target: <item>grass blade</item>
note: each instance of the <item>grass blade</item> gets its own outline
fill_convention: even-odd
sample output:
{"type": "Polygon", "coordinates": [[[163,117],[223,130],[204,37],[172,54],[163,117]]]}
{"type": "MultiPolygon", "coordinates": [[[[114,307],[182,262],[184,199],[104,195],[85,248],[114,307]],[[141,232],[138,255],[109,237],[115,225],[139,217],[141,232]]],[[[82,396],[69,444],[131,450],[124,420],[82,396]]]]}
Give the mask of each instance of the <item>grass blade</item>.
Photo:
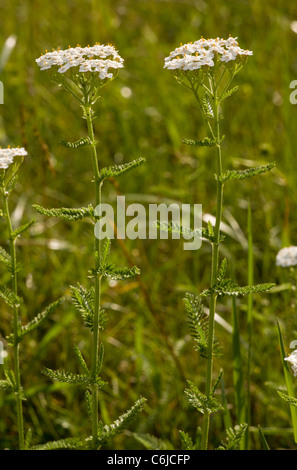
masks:
{"type": "MultiPolygon", "coordinates": [[[[294,388],[291,374],[287,364],[285,360],[285,351],[282,334],[281,331],[278,321],[277,322],[278,334],[279,340],[281,359],[282,361],[284,374],[286,383],[287,391],[289,396],[294,398],[294,388]]],[[[293,427],[294,433],[294,440],[296,444],[297,442],[297,408],[293,406],[290,406],[293,427]]]]}

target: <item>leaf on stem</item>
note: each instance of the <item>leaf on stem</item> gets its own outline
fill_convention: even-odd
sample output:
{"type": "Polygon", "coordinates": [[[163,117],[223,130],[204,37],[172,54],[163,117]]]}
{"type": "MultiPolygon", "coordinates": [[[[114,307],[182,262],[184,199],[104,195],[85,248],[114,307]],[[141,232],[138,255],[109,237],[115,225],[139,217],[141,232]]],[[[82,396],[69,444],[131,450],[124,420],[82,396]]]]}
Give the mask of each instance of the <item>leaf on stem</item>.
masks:
{"type": "Polygon", "coordinates": [[[10,254],[6,252],[6,251],[4,248],[0,247],[0,261],[7,267],[8,271],[12,272],[12,260],[10,254]]]}
{"type": "Polygon", "coordinates": [[[55,217],[70,221],[75,221],[81,219],[85,217],[89,217],[93,218],[94,214],[93,208],[91,205],[87,208],[57,208],[47,209],[39,205],[35,204],[34,203],[33,208],[39,213],[51,217],[55,217]]]}
{"type": "Polygon", "coordinates": [[[230,279],[225,279],[227,264],[226,259],[224,259],[221,264],[216,282],[210,289],[204,291],[200,294],[202,297],[211,295],[214,293],[220,296],[240,296],[265,292],[266,292],[276,285],[273,283],[266,283],[254,285],[243,286],[239,286],[230,279]]]}
{"type": "Polygon", "coordinates": [[[61,143],[64,147],[74,149],[80,148],[84,146],[88,146],[92,144],[92,143],[89,137],[85,138],[83,138],[75,142],[69,142],[63,139],[62,138],[61,143]]]}
{"type": "Polygon", "coordinates": [[[52,380],[55,380],[60,382],[78,385],[82,385],[82,384],[90,386],[95,385],[99,388],[97,389],[101,389],[107,384],[98,377],[92,377],[91,375],[77,374],[63,370],[53,370],[48,368],[44,368],[41,372],[52,380]]]}
{"type": "MultiPolygon", "coordinates": [[[[187,293],[184,299],[185,306],[187,313],[187,321],[190,333],[195,343],[195,349],[199,352],[200,356],[206,359],[208,356],[208,336],[209,324],[208,317],[206,313],[200,297],[193,294],[187,293]]],[[[221,349],[217,341],[214,339],[213,352],[213,357],[217,357],[221,355],[221,349]]]]}
{"type": "Polygon", "coordinates": [[[212,147],[217,145],[217,143],[215,140],[208,137],[206,137],[202,140],[183,139],[182,138],[182,143],[193,146],[203,146],[212,147]]]}
{"type": "Polygon", "coordinates": [[[135,276],[140,274],[140,269],[136,266],[135,266],[131,268],[126,267],[122,268],[115,268],[113,264],[108,264],[104,266],[101,266],[97,269],[92,269],[90,272],[90,277],[96,277],[97,275],[101,276],[105,276],[113,280],[127,280],[135,277],[135,276]]]}
{"type": "Polygon", "coordinates": [[[269,171],[276,165],[275,162],[273,162],[259,167],[251,168],[244,170],[228,170],[228,171],[224,173],[219,177],[215,175],[216,179],[222,183],[224,183],[229,180],[244,180],[244,179],[259,175],[269,171]]]}
{"type": "Polygon", "coordinates": [[[233,95],[239,88],[240,87],[236,86],[224,92],[220,99],[220,101],[222,101],[227,98],[233,95]]]}
{"type": "MultiPolygon", "coordinates": [[[[72,301],[77,310],[81,315],[86,327],[93,329],[93,323],[95,307],[95,291],[93,287],[88,290],[82,286],[78,284],[77,287],[71,286],[72,301]]],[[[103,330],[107,319],[104,309],[100,308],[99,323],[99,328],[103,330]]]]}
{"type": "Polygon", "coordinates": [[[14,334],[10,334],[7,338],[8,343],[12,346],[21,342],[25,336],[38,328],[44,324],[49,317],[60,305],[65,298],[62,297],[45,308],[45,310],[34,317],[30,322],[25,325],[19,325],[18,335],[16,339],[14,334]]]}
{"type": "Polygon", "coordinates": [[[31,447],[31,450],[72,450],[82,448],[84,447],[84,442],[79,438],[68,438],[60,440],[48,442],[48,443],[31,447]]]}
{"type": "Polygon", "coordinates": [[[12,240],[14,240],[19,236],[33,225],[35,221],[35,219],[33,218],[27,223],[22,225],[11,233],[10,238],[12,240]]]}
{"type": "Polygon", "coordinates": [[[15,308],[19,307],[23,300],[18,296],[13,293],[9,288],[4,285],[0,285],[0,296],[9,306],[13,308],[14,306],[15,308]]]}
{"type": "Polygon", "coordinates": [[[127,412],[122,415],[115,421],[112,424],[103,426],[102,421],[98,435],[98,444],[101,445],[107,442],[109,439],[122,432],[131,424],[143,409],[146,402],[146,398],[140,397],[135,403],[127,412]]]}
{"type": "Polygon", "coordinates": [[[190,404],[196,408],[197,410],[203,414],[206,412],[209,414],[214,413],[218,411],[223,409],[222,405],[215,399],[213,393],[210,393],[209,398],[204,394],[190,381],[188,380],[189,388],[184,391],[186,395],[190,404]]]}
{"type": "Polygon", "coordinates": [[[227,429],[226,432],[227,436],[226,441],[221,444],[221,446],[219,446],[217,450],[237,450],[242,439],[247,429],[248,425],[246,423],[242,423],[240,424],[235,426],[235,427],[227,429]]]}
{"type": "Polygon", "coordinates": [[[140,158],[132,161],[125,164],[107,167],[106,168],[102,168],[100,172],[99,182],[101,182],[108,178],[113,177],[119,176],[133,169],[134,168],[139,166],[145,162],[145,159],[142,157],[140,158]]]}

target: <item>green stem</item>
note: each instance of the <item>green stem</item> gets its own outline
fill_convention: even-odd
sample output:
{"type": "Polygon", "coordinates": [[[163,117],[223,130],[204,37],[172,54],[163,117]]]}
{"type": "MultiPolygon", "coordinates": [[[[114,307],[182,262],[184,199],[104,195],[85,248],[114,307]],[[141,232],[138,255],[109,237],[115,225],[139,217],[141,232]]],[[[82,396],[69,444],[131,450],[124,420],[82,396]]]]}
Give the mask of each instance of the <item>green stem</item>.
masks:
{"type": "MultiPolygon", "coordinates": [[[[219,178],[222,173],[222,160],[220,140],[220,131],[218,110],[219,104],[217,93],[217,88],[215,83],[213,80],[214,118],[214,129],[217,145],[217,192],[216,215],[216,221],[214,230],[215,242],[212,246],[211,286],[214,287],[217,279],[219,264],[219,253],[220,227],[222,214],[223,192],[223,185],[219,180],[219,178]]],[[[213,361],[213,346],[214,340],[215,318],[216,301],[217,295],[213,292],[210,299],[209,320],[208,345],[207,350],[206,390],[206,396],[209,397],[211,393],[212,389],[213,361]]],[[[205,410],[203,417],[201,448],[202,450],[206,450],[208,446],[209,425],[210,419],[210,413],[205,410]]]]}
{"type": "MultiPolygon", "coordinates": [[[[24,432],[23,415],[22,398],[21,377],[20,372],[19,349],[18,335],[19,315],[18,307],[14,306],[13,309],[13,324],[14,344],[13,348],[14,354],[14,364],[15,386],[15,392],[17,411],[17,423],[19,442],[19,449],[24,450],[24,432]]],[[[8,195],[4,186],[2,186],[2,192],[4,204],[4,212],[7,223],[10,243],[10,250],[12,265],[11,274],[12,290],[17,297],[17,282],[16,255],[15,240],[12,236],[13,231],[9,209],[8,202],[8,195]]]]}
{"type": "MultiPolygon", "coordinates": [[[[101,276],[96,273],[95,282],[95,309],[93,323],[92,350],[92,358],[91,373],[93,378],[97,375],[98,365],[98,356],[100,341],[99,335],[100,321],[101,284],[101,276]]],[[[100,172],[99,167],[93,128],[92,117],[92,110],[90,106],[86,106],[84,107],[86,117],[89,136],[91,143],[91,151],[95,175],[96,207],[101,204],[101,184],[99,181],[100,172]]],[[[98,395],[98,389],[95,383],[92,387],[92,437],[93,447],[96,448],[98,437],[98,406],[99,402],[98,395]]],[[[94,249],[95,251],[95,271],[99,269],[100,265],[101,243],[100,238],[95,237],[94,249]]]]}
{"type": "MultiPolygon", "coordinates": [[[[247,320],[248,342],[247,369],[247,398],[246,421],[249,427],[250,426],[251,422],[251,364],[252,342],[253,316],[253,294],[248,294],[248,309],[247,320]]],[[[249,202],[248,211],[248,284],[249,286],[253,285],[253,247],[252,228],[252,224],[251,207],[249,202]]],[[[249,446],[249,428],[248,429],[245,435],[245,449],[248,450],[249,446]]]]}

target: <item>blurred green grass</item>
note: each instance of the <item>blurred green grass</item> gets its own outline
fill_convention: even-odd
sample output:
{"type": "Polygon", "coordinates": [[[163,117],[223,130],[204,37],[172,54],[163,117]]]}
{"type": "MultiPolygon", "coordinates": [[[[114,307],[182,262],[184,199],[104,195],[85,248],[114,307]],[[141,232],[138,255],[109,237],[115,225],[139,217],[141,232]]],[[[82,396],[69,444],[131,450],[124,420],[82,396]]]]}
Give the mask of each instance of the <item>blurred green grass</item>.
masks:
{"type": "MultiPolygon", "coordinates": [[[[296,139],[297,107],[289,102],[289,83],[297,77],[297,37],[291,26],[297,19],[297,7],[294,2],[233,0],[220,2],[199,0],[76,1],[57,2],[2,0],[0,7],[0,49],[12,34],[18,40],[0,76],[4,86],[5,104],[0,106],[0,146],[23,145],[30,153],[23,166],[12,204],[16,203],[15,219],[36,217],[36,223],[29,236],[20,242],[18,255],[23,267],[20,277],[20,290],[26,301],[24,319],[30,319],[48,303],[69,291],[69,286],[78,282],[87,283],[87,272],[92,262],[92,227],[86,223],[67,224],[42,218],[34,213],[32,205],[80,207],[92,202],[93,190],[89,183],[92,167],[88,152],[83,150],[70,151],[60,145],[60,139],[75,140],[87,134],[77,105],[65,92],[51,83],[48,73],[39,71],[34,61],[45,49],[97,43],[113,43],[125,61],[125,69],[102,93],[95,128],[102,165],[125,162],[145,155],[148,164],[120,178],[117,187],[107,182],[104,191],[105,201],[114,200],[118,190],[131,202],[167,199],[184,203],[203,203],[203,213],[212,213],[215,205],[213,178],[215,168],[211,149],[197,149],[181,144],[181,138],[204,138],[206,130],[192,96],[178,85],[168,71],[163,70],[163,60],[174,47],[201,37],[237,36],[241,46],[254,51],[243,71],[235,78],[240,90],[226,103],[222,128],[226,137],[223,146],[225,168],[236,168],[276,161],[277,167],[272,173],[234,187],[232,182],[226,187],[224,222],[232,227],[234,237],[227,237],[222,249],[238,282],[247,283],[247,209],[249,200],[252,208],[256,282],[286,282],[285,274],[275,267],[275,254],[283,244],[297,244],[296,139]],[[122,96],[124,86],[132,90],[129,99],[122,96]]],[[[185,291],[199,292],[209,285],[210,249],[206,243],[198,252],[183,251],[182,242],[153,240],[113,242],[113,260],[121,265],[127,263],[126,250],[142,270],[141,282],[105,285],[103,300],[110,309],[110,318],[103,336],[106,351],[103,377],[111,385],[102,395],[101,412],[107,423],[129,407],[140,393],[148,398],[147,408],[134,428],[171,442],[176,449],[180,447],[179,428],[194,434],[201,419],[189,406],[183,393],[188,378],[203,386],[206,365],[195,354],[189,336],[182,299],[185,291]]],[[[89,336],[70,304],[66,304],[39,333],[25,341],[22,346],[23,385],[29,397],[25,405],[25,420],[33,429],[35,443],[89,432],[83,390],[49,383],[39,372],[43,366],[77,370],[72,347],[78,343],[86,356],[90,354],[89,336]]],[[[284,384],[277,341],[276,318],[280,321],[287,344],[297,336],[296,307],[290,291],[256,297],[252,387],[252,425],[261,425],[272,448],[292,448],[292,439],[289,409],[280,399],[274,387],[284,384]]],[[[227,398],[234,419],[234,392],[232,382],[232,336],[218,324],[217,335],[224,348],[224,355],[216,365],[217,371],[223,366],[227,398]]],[[[0,448],[16,446],[13,402],[1,393],[0,448]]],[[[212,447],[223,437],[223,416],[216,415],[212,423],[212,447]]],[[[109,445],[115,448],[134,448],[140,446],[129,433],[109,445]]],[[[0,333],[3,338],[9,331],[10,312],[1,303],[0,333]]],[[[238,304],[242,340],[246,339],[246,304],[244,300],[238,304]]],[[[232,320],[231,304],[225,301],[218,312],[229,324],[232,320]]],[[[1,245],[6,243],[5,225],[1,222],[1,245]]],[[[253,447],[260,448],[257,433],[252,436],[253,447]]]]}

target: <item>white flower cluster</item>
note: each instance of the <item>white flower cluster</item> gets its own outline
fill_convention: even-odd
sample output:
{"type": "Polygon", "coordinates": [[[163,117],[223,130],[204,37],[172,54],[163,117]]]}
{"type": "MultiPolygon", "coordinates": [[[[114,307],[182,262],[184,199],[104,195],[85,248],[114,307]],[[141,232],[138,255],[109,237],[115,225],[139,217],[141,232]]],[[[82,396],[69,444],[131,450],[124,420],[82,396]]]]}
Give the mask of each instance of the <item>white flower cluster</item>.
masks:
{"type": "Polygon", "coordinates": [[[11,148],[9,147],[4,149],[0,148],[0,169],[6,169],[12,163],[15,156],[25,156],[27,155],[27,151],[23,148],[11,148]]]}
{"type": "Polygon", "coordinates": [[[291,364],[291,367],[294,373],[294,376],[297,376],[297,350],[294,350],[287,358],[283,359],[287,361],[291,364]]]}
{"type": "Polygon", "coordinates": [[[216,55],[222,63],[236,60],[239,56],[248,56],[254,53],[251,51],[241,49],[238,45],[237,39],[230,36],[227,40],[219,38],[213,39],[204,39],[203,37],[199,40],[182,45],[171,52],[169,57],[165,58],[165,63],[164,68],[172,70],[178,69],[187,70],[197,70],[204,66],[213,67],[215,64],[214,59],[216,55]]]}
{"type": "Polygon", "coordinates": [[[36,60],[37,63],[41,70],[45,70],[58,65],[58,72],[63,73],[73,67],[79,67],[78,72],[98,72],[101,80],[113,78],[113,74],[108,70],[122,68],[124,61],[112,45],[101,45],[97,43],[96,45],[85,47],[78,46],[74,48],[69,47],[68,49],[64,50],[58,49],[51,52],[47,52],[36,60]]]}
{"type": "Polygon", "coordinates": [[[284,268],[289,267],[291,267],[297,265],[297,246],[289,246],[291,247],[286,247],[281,249],[277,254],[276,259],[276,265],[284,268]]]}

